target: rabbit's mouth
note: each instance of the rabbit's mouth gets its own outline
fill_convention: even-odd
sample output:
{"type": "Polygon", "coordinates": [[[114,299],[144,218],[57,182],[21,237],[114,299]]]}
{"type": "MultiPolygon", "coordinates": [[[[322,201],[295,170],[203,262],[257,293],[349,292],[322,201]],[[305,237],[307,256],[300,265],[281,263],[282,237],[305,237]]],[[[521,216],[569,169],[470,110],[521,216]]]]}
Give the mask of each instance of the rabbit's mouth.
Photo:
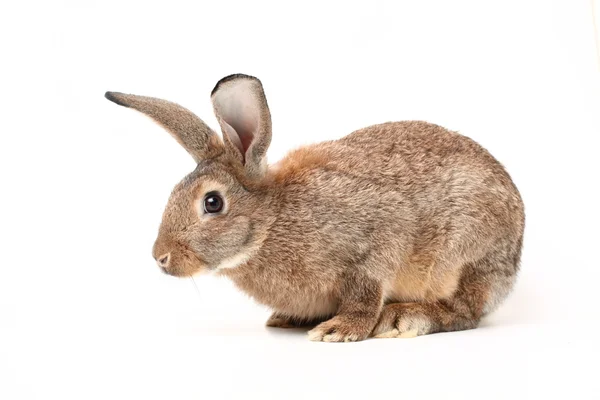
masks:
{"type": "Polygon", "coordinates": [[[173,250],[159,255],[155,255],[156,262],[162,272],[169,275],[179,277],[189,277],[199,273],[208,269],[207,264],[202,258],[193,252],[180,246],[176,246],[173,250]]]}

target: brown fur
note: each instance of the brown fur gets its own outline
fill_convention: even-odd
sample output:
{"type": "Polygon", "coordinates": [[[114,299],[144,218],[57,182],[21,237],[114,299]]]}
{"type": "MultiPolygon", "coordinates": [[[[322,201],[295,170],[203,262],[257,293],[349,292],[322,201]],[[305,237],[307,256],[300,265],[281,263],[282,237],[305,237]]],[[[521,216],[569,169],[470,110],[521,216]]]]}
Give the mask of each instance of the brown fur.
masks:
{"type": "MultiPolygon", "coordinates": [[[[167,206],[154,250],[154,257],[171,254],[165,273],[185,277],[203,270],[213,270],[232,279],[239,288],[275,310],[267,325],[285,327],[324,321],[308,333],[311,340],[334,341],[356,341],[370,336],[391,337],[475,328],[484,315],[494,310],[511,290],[517,274],[524,226],[524,208],[518,192],[504,168],[485,150],[470,139],[433,124],[417,121],[387,123],[362,129],[339,140],[320,143],[293,151],[277,164],[266,169],[265,156],[270,138],[270,117],[260,82],[255,78],[239,75],[222,80],[213,91],[213,103],[226,138],[225,143],[211,141],[204,153],[213,155],[200,161],[197,168],[175,188],[167,206]],[[221,215],[204,215],[200,209],[205,193],[215,189],[225,197],[226,207],[221,215]],[[240,115],[240,103],[236,96],[251,102],[240,115]]],[[[171,128],[171,132],[185,147],[190,140],[171,128]]],[[[120,104],[128,105],[128,95],[119,95],[120,104]]],[[[211,129],[200,127],[201,133],[211,129]]]]}

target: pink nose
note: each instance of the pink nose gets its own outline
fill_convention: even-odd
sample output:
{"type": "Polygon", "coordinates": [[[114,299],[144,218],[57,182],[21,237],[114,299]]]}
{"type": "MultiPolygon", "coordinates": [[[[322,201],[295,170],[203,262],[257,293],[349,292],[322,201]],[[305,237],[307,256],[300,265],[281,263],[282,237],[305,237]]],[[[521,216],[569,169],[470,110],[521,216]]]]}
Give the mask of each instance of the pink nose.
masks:
{"type": "Polygon", "coordinates": [[[168,254],[164,254],[156,258],[157,263],[159,267],[164,268],[162,269],[167,268],[170,258],[170,253],[166,253],[168,254]]]}

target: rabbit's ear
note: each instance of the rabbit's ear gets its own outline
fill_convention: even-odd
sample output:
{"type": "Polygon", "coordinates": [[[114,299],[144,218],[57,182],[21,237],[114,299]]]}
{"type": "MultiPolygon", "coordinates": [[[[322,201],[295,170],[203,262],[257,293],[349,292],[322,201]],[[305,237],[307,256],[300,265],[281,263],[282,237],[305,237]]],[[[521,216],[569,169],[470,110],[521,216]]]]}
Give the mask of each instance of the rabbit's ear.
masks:
{"type": "Polygon", "coordinates": [[[105,97],[109,100],[119,105],[134,109],[148,116],[165,128],[185,149],[194,159],[197,163],[203,160],[210,159],[222,153],[223,153],[223,145],[217,134],[206,125],[203,121],[190,111],[180,105],[165,100],[149,97],[140,96],[115,92],[106,92],[105,97]]]}
{"type": "Polygon", "coordinates": [[[214,110],[222,130],[227,151],[243,163],[248,176],[254,178],[260,178],[266,170],[266,155],[271,139],[271,117],[261,82],[256,77],[240,74],[234,74],[221,79],[216,85],[211,94],[214,110]]]}

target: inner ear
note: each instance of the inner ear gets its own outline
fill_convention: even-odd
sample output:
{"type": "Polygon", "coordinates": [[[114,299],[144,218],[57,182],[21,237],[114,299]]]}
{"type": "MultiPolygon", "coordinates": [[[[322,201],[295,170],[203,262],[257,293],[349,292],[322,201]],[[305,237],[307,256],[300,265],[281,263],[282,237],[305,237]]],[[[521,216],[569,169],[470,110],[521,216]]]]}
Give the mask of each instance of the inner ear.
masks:
{"type": "Polygon", "coordinates": [[[248,81],[247,83],[223,88],[216,93],[214,98],[215,108],[221,120],[223,129],[228,136],[232,143],[236,145],[242,154],[244,155],[254,140],[259,128],[260,122],[260,111],[251,87],[252,82],[248,81]]]}

